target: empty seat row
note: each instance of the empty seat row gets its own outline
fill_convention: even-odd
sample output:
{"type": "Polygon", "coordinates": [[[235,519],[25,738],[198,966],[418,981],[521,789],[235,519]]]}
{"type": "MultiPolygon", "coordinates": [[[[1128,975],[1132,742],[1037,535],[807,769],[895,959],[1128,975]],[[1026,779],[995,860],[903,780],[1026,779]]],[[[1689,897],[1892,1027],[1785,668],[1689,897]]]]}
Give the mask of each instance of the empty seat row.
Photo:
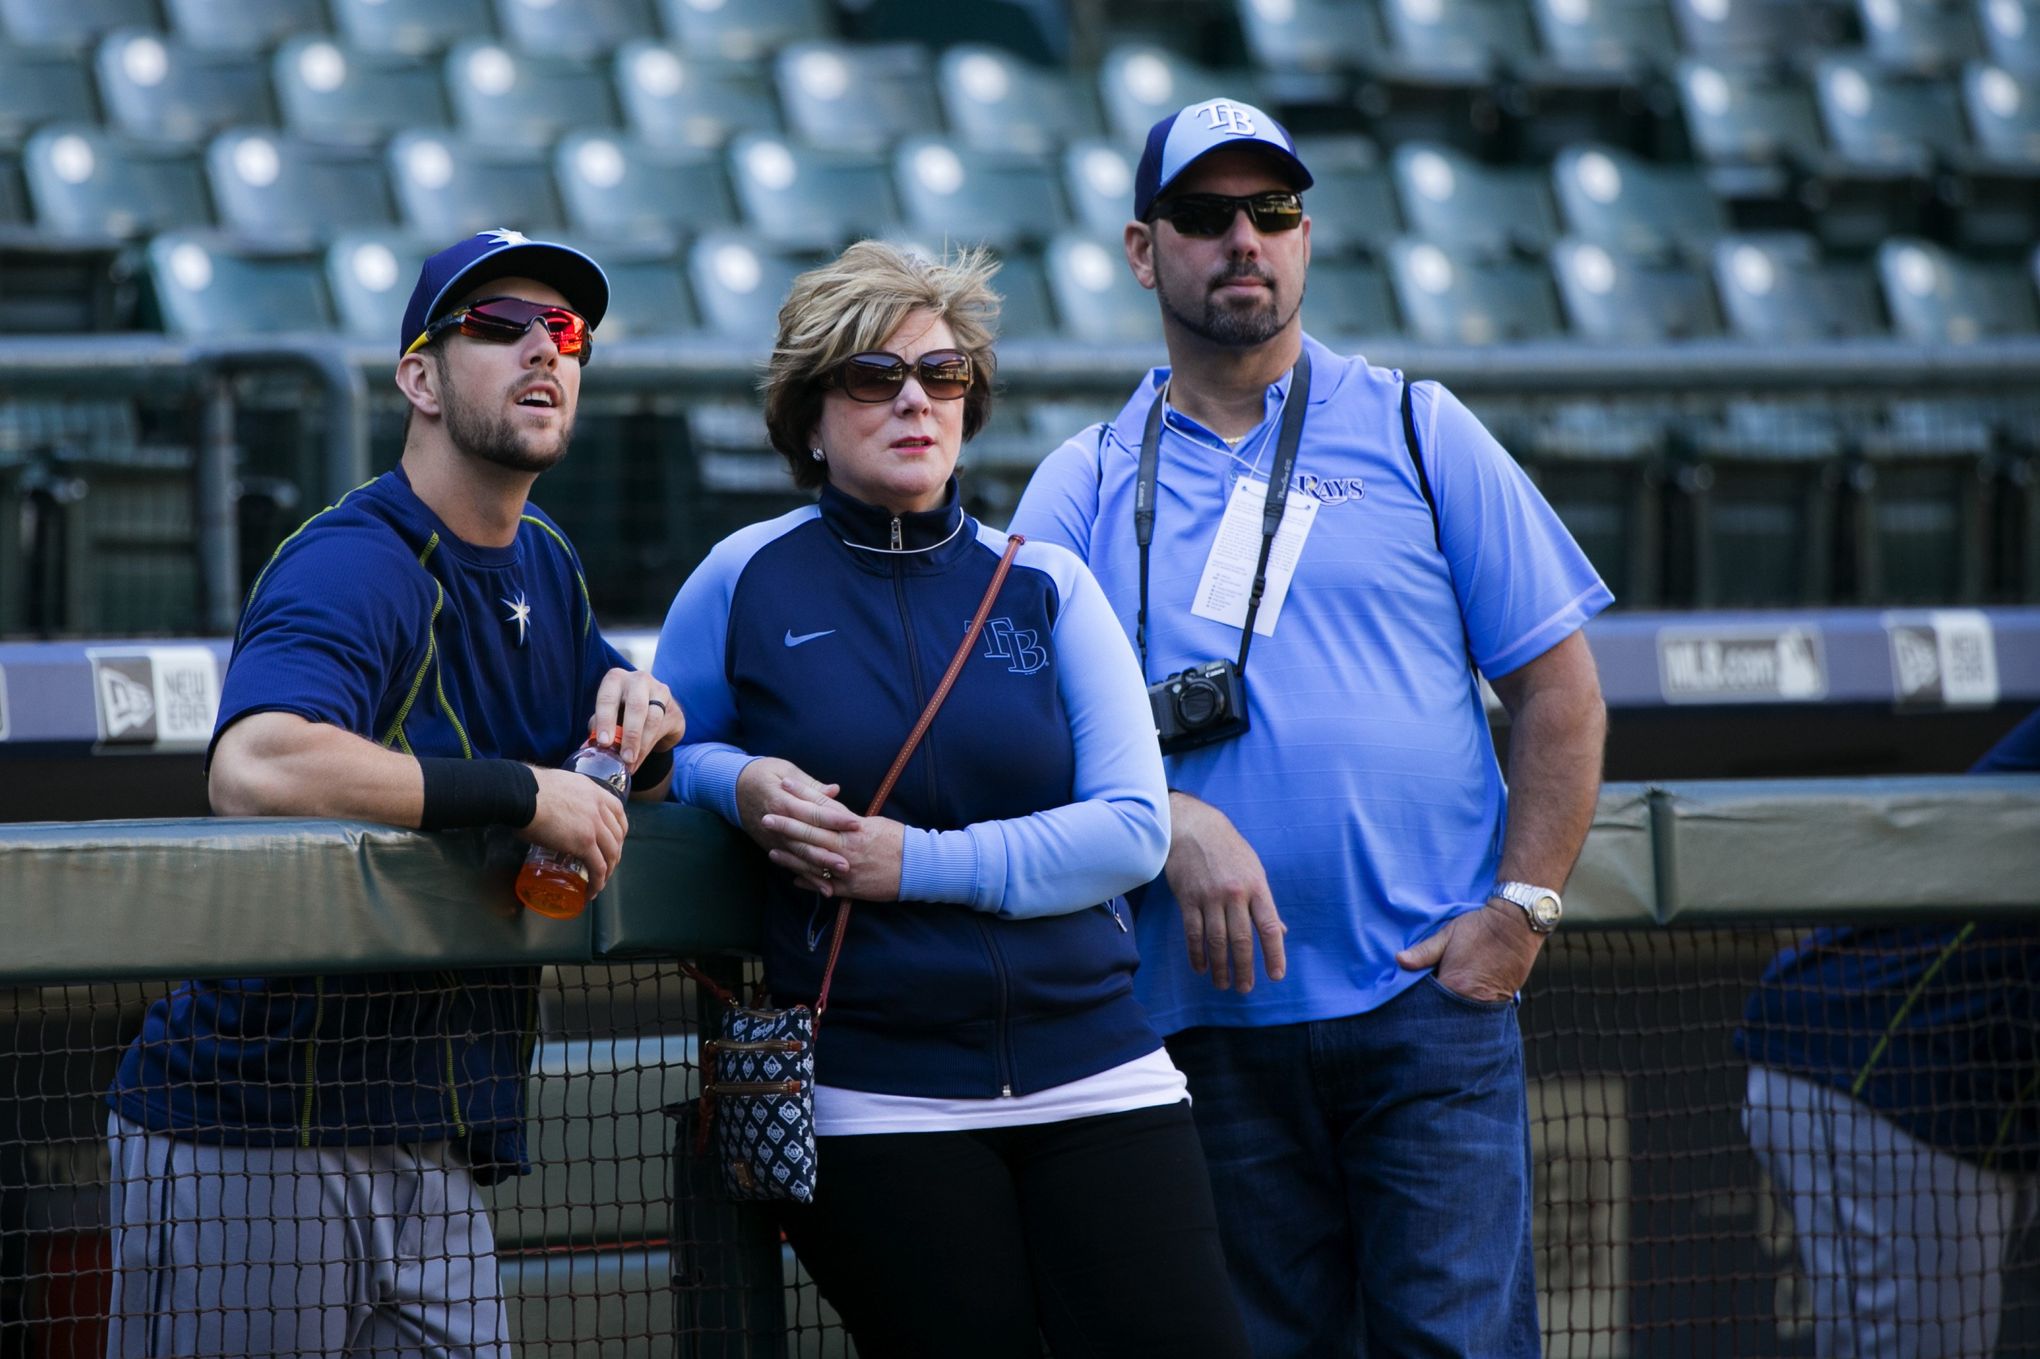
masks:
{"type": "Polygon", "coordinates": [[[1359,0],[1238,0],[1238,15],[1256,66],[1271,72],[1340,70],[1393,75],[1399,70],[1486,75],[1513,72],[1534,77],[1541,66],[1574,73],[1632,73],[1665,68],[1682,55],[1729,60],[1787,60],[1816,48],[1861,43],[1880,64],[1903,68],[1941,68],[1983,56],[2018,70],[2040,69],[2040,7],[2031,0],[1690,0],[1379,0],[1379,6],[1359,0]]]}
{"type": "MultiPolygon", "coordinates": [[[[1380,337],[1402,334],[1429,344],[1470,345],[1575,338],[1621,345],[1725,337],[1775,344],[1895,334],[1922,343],[1955,344],[2040,332],[2040,253],[2022,264],[1977,264],[1915,239],[1886,242],[1871,269],[1826,262],[1804,236],[1768,234],[1724,238],[1706,269],[1624,255],[1593,242],[1562,238],[1546,262],[1469,257],[1424,240],[1398,240],[1381,260],[1333,256],[1314,262],[1304,306],[1306,325],[1327,336],[1380,337]]],[[[174,331],[193,334],[342,330],[360,340],[393,340],[416,267],[439,242],[393,232],[349,232],[323,250],[257,250],[209,232],[167,232],[148,243],[151,274],[165,322],[174,331]]],[[[712,230],[684,249],[658,243],[586,243],[613,276],[615,299],[603,338],[703,334],[738,343],[768,343],[792,277],[827,258],[821,250],[768,246],[743,233],[712,230]]],[[[1006,300],[1002,328],[1009,337],[1128,344],[1157,344],[1161,329],[1155,300],[1131,276],[1117,241],[1074,232],[1004,253],[997,287],[1006,300]]],[[[941,244],[897,235],[914,248],[935,252],[941,244]]]]}
{"type": "Polygon", "coordinates": [[[387,53],[437,52],[465,39],[500,37],[532,53],[601,53],[632,40],[663,36],[705,56],[751,60],[789,41],[836,36],[838,25],[826,0],[578,0],[563,5],[556,0],[160,0],[126,0],[0,0],[0,39],[27,45],[83,46],[113,30],[128,27],[158,29],[196,46],[243,51],[263,50],[294,35],[329,31],[362,50],[387,53]]]}

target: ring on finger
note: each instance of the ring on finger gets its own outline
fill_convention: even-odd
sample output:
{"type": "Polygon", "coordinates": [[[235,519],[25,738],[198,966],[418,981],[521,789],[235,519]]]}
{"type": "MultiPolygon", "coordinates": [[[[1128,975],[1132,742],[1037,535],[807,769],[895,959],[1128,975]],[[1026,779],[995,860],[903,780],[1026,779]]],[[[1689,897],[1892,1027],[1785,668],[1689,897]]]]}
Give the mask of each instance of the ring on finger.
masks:
{"type": "Polygon", "coordinates": [[[662,713],[667,712],[667,704],[661,699],[653,698],[646,701],[648,708],[655,707],[662,713]]]}
{"type": "Polygon", "coordinates": [[[829,868],[824,867],[820,871],[819,875],[822,880],[827,881],[832,880],[833,874],[829,868]]]}

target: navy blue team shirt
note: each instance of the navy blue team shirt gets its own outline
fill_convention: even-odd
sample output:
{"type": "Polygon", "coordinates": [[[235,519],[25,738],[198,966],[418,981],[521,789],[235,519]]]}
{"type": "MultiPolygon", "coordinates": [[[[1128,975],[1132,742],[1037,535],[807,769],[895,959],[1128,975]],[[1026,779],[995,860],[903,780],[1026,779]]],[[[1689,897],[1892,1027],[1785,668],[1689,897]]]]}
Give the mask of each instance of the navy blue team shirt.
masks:
{"type": "MultiPolygon", "coordinates": [[[[213,741],[242,716],[276,710],[323,722],[417,756],[511,758],[543,766],[560,765],[584,738],[601,677],[612,667],[630,668],[597,629],[577,554],[555,523],[529,504],[512,545],[482,548],[461,540],[417,497],[401,467],[359,488],[306,523],[280,547],[251,590],[227,673],[213,741]]],[[[125,1053],[108,1100],[127,1119],[152,1131],[237,1145],[324,1145],[457,1140],[465,1144],[483,1180],[528,1166],[522,1139],[523,1081],[535,1036],[536,970],[523,968],[188,981],[149,1007],[139,1036],[125,1053]]],[[[316,900],[276,902],[280,912],[319,909],[316,900]]]]}
{"type": "MultiPolygon", "coordinates": [[[[2030,924],[1969,922],[1957,925],[1868,929],[1841,927],[1817,930],[1773,959],[1749,999],[1735,1049],[1748,1060],[1849,1092],[1920,1140],[1990,1169],[2031,1174],[2040,1165],[2040,929],[2030,924]]],[[[2040,712],[2034,712],[1971,767],[1978,774],[2040,771],[2040,712]]]]}

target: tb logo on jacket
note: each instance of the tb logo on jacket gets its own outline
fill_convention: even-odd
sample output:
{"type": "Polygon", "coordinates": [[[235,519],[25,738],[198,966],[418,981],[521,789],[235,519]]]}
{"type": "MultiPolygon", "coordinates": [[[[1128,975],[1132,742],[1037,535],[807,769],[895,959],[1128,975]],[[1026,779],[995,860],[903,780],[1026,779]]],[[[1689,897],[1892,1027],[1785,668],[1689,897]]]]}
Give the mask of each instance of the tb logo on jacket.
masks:
{"type": "Polygon", "coordinates": [[[983,631],[986,648],[982,654],[985,658],[1007,660],[1010,674],[1031,675],[1046,667],[1048,658],[1035,630],[1015,627],[1012,619],[1003,617],[988,619],[983,631]]]}

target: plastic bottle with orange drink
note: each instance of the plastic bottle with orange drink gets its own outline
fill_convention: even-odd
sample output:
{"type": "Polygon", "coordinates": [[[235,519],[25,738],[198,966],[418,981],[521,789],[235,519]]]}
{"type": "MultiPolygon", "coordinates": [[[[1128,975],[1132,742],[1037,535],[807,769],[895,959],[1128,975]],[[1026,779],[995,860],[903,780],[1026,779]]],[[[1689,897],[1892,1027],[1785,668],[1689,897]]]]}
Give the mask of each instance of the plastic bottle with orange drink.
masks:
{"type": "MultiPolygon", "coordinates": [[[[590,876],[586,865],[580,858],[533,844],[516,879],[515,893],[527,908],[554,919],[573,919],[584,911],[589,898],[590,876]]],[[[621,800],[629,799],[630,773],[615,744],[599,746],[591,736],[564,764],[563,768],[582,774],[609,788],[621,800]]]]}

